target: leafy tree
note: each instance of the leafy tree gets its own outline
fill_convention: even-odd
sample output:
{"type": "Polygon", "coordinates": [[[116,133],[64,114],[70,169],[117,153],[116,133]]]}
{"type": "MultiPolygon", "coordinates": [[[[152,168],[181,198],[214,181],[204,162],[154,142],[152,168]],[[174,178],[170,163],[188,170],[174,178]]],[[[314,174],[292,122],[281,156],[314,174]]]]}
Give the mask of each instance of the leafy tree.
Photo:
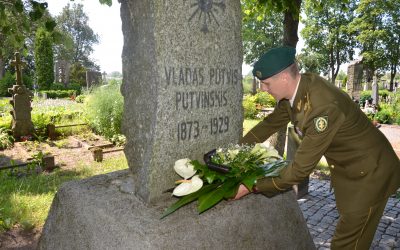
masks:
{"type": "Polygon", "coordinates": [[[75,63],[71,66],[70,75],[70,82],[73,83],[79,84],[82,86],[86,86],[86,68],[84,67],[78,62],[79,63],[75,63]]]}
{"type": "Polygon", "coordinates": [[[385,54],[386,61],[388,62],[386,69],[390,69],[390,91],[393,91],[394,84],[394,80],[396,76],[399,67],[400,57],[400,1],[396,0],[386,0],[387,7],[387,17],[385,20],[384,26],[387,31],[387,39],[384,40],[384,45],[386,53],[385,54]]]}
{"type": "Polygon", "coordinates": [[[387,17],[387,5],[386,1],[360,0],[357,9],[355,10],[356,16],[354,20],[349,24],[350,30],[354,33],[359,44],[363,58],[363,63],[367,68],[367,81],[371,83],[373,74],[378,75],[380,70],[381,70],[385,67],[386,63],[385,55],[384,40],[388,38],[388,34],[385,28],[384,22],[387,17]]]}
{"type": "Polygon", "coordinates": [[[272,13],[260,12],[254,7],[254,4],[249,4],[247,1],[242,4],[243,19],[242,32],[244,55],[244,60],[247,64],[251,64],[270,48],[282,45],[283,41],[283,17],[281,14],[273,12],[272,13]]]}
{"type": "Polygon", "coordinates": [[[61,59],[72,62],[73,64],[78,62],[86,68],[93,68],[100,69],[89,57],[93,50],[93,45],[99,43],[98,36],[90,27],[88,24],[89,17],[84,13],[82,4],[73,4],[71,8],[69,3],[68,5],[64,7],[62,13],[56,17],[58,28],[64,35],[67,38],[62,46],[56,46],[57,59],[61,59]]]}
{"type": "Polygon", "coordinates": [[[54,73],[53,44],[53,40],[51,36],[47,31],[42,28],[39,28],[36,34],[35,45],[35,52],[36,74],[36,78],[40,89],[49,89],[54,81],[54,73]]]}
{"type": "Polygon", "coordinates": [[[310,63],[314,58],[319,62],[314,62],[311,66],[325,74],[329,73],[329,77],[334,84],[341,64],[352,59],[354,53],[353,49],[355,42],[347,31],[347,26],[353,19],[353,12],[355,8],[355,1],[329,0],[322,1],[306,0],[304,4],[305,17],[303,21],[305,26],[301,33],[305,41],[306,47],[304,50],[306,55],[311,55],[312,59],[307,61],[310,63]]]}
{"type": "Polygon", "coordinates": [[[22,55],[27,56],[29,51],[29,43],[33,43],[27,38],[33,39],[38,22],[40,23],[50,31],[54,28],[55,23],[47,12],[47,3],[43,3],[33,0],[1,0],[0,4],[0,79],[1,79],[8,65],[8,63],[13,57],[14,52],[17,51],[22,52],[22,55]]]}
{"type": "Polygon", "coordinates": [[[310,72],[314,73],[319,74],[324,71],[324,66],[323,68],[322,62],[325,60],[324,55],[318,53],[312,52],[308,51],[310,50],[305,50],[305,51],[297,56],[297,60],[299,64],[299,68],[300,68],[302,72],[310,72]]]}
{"type": "MultiPolygon", "coordinates": [[[[253,13],[261,13],[261,15],[269,15],[272,13],[278,13],[283,14],[283,38],[282,42],[284,46],[285,45],[295,47],[298,41],[298,28],[300,8],[302,0],[246,0],[241,0],[242,6],[246,6],[245,11],[248,10],[253,13]]],[[[258,30],[254,30],[254,32],[258,32],[258,30]]]]}

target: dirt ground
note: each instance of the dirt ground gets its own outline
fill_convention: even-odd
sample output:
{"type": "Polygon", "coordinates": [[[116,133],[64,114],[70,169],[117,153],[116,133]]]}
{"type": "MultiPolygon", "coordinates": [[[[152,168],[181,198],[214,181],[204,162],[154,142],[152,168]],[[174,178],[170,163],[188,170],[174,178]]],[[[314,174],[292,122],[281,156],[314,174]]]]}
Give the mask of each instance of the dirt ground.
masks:
{"type": "MultiPolygon", "coordinates": [[[[99,145],[109,143],[100,137],[84,138],[77,138],[72,136],[62,140],[38,145],[31,142],[16,143],[12,149],[7,149],[0,153],[0,167],[8,164],[10,159],[13,159],[17,162],[26,162],[31,156],[34,151],[40,149],[49,152],[54,155],[56,155],[55,160],[56,165],[62,168],[74,168],[76,164],[76,159],[78,159],[82,162],[92,162],[93,158],[90,151],[87,148],[94,145],[99,145]]],[[[37,228],[32,231],[25,231],[18,226],[0,235],[0,249],[35,250],[42,230],[37,228]]],[[[381,125],[380,129],[390,141],[400,159],[400,126],[394,125],[381,125]]],[[[111,157],[116,154],[123,154],[122,152],[109,154],[104,157],[111,157]]]]}
{"type": "MultiPolygon", "coordinates": [[[[15,143],[13,148],[0,151],[0,166],[4,166],[11,165],[9,160],[13,160],[15,164],[27,162],[32,156],[34,154],[40,150],[55,156],[55,165],[63,169],[71,169],[75,167],[79,158],[79,163],[85,163],[90,164],[94,160],[91,152],[88,148],[92,146],[96,146],[110,144],[110,143],[101,137],[93,135],[84,137],[70,136],[64,139],[40,143],[30,141],[26,142],[19,142],[15,143]]],[[[31,231],[25,231],[18,225],[10,230],[0,235],[0,249],[33,250],[37,248],[37,244],[41,233],[41,228],[36,228],[31,231]]],[[[123,154],[123,150],[122,151],[104,154],[104,159],[118,155],[123,154]]],[[[107,149],[115,149],[118,147],[109,147],[107,149]]]]}

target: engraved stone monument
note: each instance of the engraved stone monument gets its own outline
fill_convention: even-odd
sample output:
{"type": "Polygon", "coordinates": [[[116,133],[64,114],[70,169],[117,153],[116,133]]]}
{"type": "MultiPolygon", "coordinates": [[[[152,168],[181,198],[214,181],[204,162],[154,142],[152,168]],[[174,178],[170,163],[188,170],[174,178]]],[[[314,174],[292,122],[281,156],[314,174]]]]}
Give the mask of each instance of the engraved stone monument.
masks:
{"type": "Polygon", "coordinates": [[[348,74],[347,87],[347,92],[353,100],[355,100],[359,101],[360,99],[360,93],[362,89],[362,83],[361,85],[363,73],[363,66],[361,61],[354,61],[349,64],[348,69],[347,76],[348,74]]]}
{"type": "Polygon", "coordinates": [[[34,127],[31,118],[31,101],[33,97],[33,93],[29,90],[25,86],[22,81],[22,67],[26,64],[20,60],[19,52],[15,52],[15,60],[11,62],[15,66],[16,72],[16,85],[13,85],[13,87],[7,90],[12,94],[12,99],[10,102],[14,109],[10,111],[12,118],[12,127],[13,135],[16,140],[20,140],[22,136],[32,136],[34,133],[34,127]]]}
{"type": "Polygon", "coordinates": [[[315,249],[293,192],[288,192],[270,199],[260,195],[249,195],[238,201],[225,201],[199,215],[196,209],[196,202],[189,204],[160,221],[161,213],[177,199],[164,191],[174,186],[174,181],[178,178],[173,169],[174,162],[180,158],[203,159],[203,154],[217,147],[237,142],[242,132],[242,89],[241,76],[242,54],[241,29],[241,6],[239,0],[147,0],[121,0],[121,14],[124,37],[122,93],[124,97],[124,111],[123,130],[127,138],[125,152],[130,169],[66,184],[58,191],[47,219],[39,245],[40,249],[151,249],[315,249]]]}

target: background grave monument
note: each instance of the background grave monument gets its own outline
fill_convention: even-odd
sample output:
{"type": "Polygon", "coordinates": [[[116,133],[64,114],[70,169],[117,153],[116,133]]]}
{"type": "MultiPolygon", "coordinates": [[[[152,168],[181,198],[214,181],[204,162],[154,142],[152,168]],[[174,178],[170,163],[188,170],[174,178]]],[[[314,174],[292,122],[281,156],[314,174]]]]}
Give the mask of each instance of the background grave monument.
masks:
{"type": "Polygon", "coordinates": [[[376,76],[373,77],[372,90],[371,96],[372,98],[372,104],[376,106],[379,104],[379,87],[378,83],[377,78],[376,76]]]}
{"type": "Polygon", "coordinates": [[[347,92],[353,100],[354,100],[360,101],[360,93],[362,89],[362,85],[363,67],[361,60],[357,61],[354,61],[349,64],[347,73],[348,77],[347,84],[347,92]]]}
{"type": "Polygon", "coordinates": [[[12,118],[12,127],[13,135],[16,140],[20,140],[21,136],[33,136],[34,132],[34,127],[31,118],[31,101],[33,97],[33,93],[23,84],[22,79],[22,68],[25,63],[21,61],[20,57],[19,52],[15,52],[15,59],[12,63],[16,70],[16,85],[13,85],[13,87],[7,90],[12,94],[12,99],[10,102],[14,109],[10,111],[12,118]]]}
{"type": "Polygon", "coordinates": [[[87,249],[306,249],[315,248],[293,192],[288,192],[271,199],[258,195],[250,195],[238,201],[223,201],[215,207],[199,215],[193,202],[160,221],[162,211],[177,200],[163,191],[174,186],[174,181],[178,178],[173,169],[174,162],[180,158],[202,159],[203,154],[217,147],[237,142],[242,132],[242,87],[241,76],[242,54],[241,29],[241,6],[239,0],[220,1],[156,0],[122,0],[121,5],[121,14],[124,37],[123,62],[123,81],[124,111],[123,130],[128,139],[125,151],[130,169],[66,184],[58,191],[47,219],[39,245],[39,249],[77,249],[83,246],[87,249]]]}
{"type": "Polygon", "coordinates": [[[93,86],[98,85],[102,83],[102,76],[101,72],[97,71],[86,71],[86,85],[87,89],[91,88],[93,86]]]}

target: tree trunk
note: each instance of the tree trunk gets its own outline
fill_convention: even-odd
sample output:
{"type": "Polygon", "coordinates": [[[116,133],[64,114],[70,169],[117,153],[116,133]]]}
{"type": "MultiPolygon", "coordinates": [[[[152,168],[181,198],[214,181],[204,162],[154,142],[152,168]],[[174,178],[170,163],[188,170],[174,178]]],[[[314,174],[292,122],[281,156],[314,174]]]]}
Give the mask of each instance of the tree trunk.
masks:
{"type": "Polygon", "coordinates": [[[396,75],[397,72],[396,67],[397,69],[397,65],[393,66],[395,67],[392,66],[390,81],[390,87],[389,91],[392,92],[394,89],[394,79],[396,75]]]}
{"type": "Polygon", "coordinates": [[[283,43],[285,46],[289,46],[296,47],[298,40],[298,29],[299,19],[300,7],[302,0],[295,0],[296,8],[297,6],[297,11],[291,10],[289,10],[284,12],[284,24],[283,22],[284,28],[284,34],[283,43]]]}
{"type": "Polygon", "coordinates": [[[4,63],[3,58],[0,58],[0,81],[4,76],[5,72],[4,67],[4,63]]]}

